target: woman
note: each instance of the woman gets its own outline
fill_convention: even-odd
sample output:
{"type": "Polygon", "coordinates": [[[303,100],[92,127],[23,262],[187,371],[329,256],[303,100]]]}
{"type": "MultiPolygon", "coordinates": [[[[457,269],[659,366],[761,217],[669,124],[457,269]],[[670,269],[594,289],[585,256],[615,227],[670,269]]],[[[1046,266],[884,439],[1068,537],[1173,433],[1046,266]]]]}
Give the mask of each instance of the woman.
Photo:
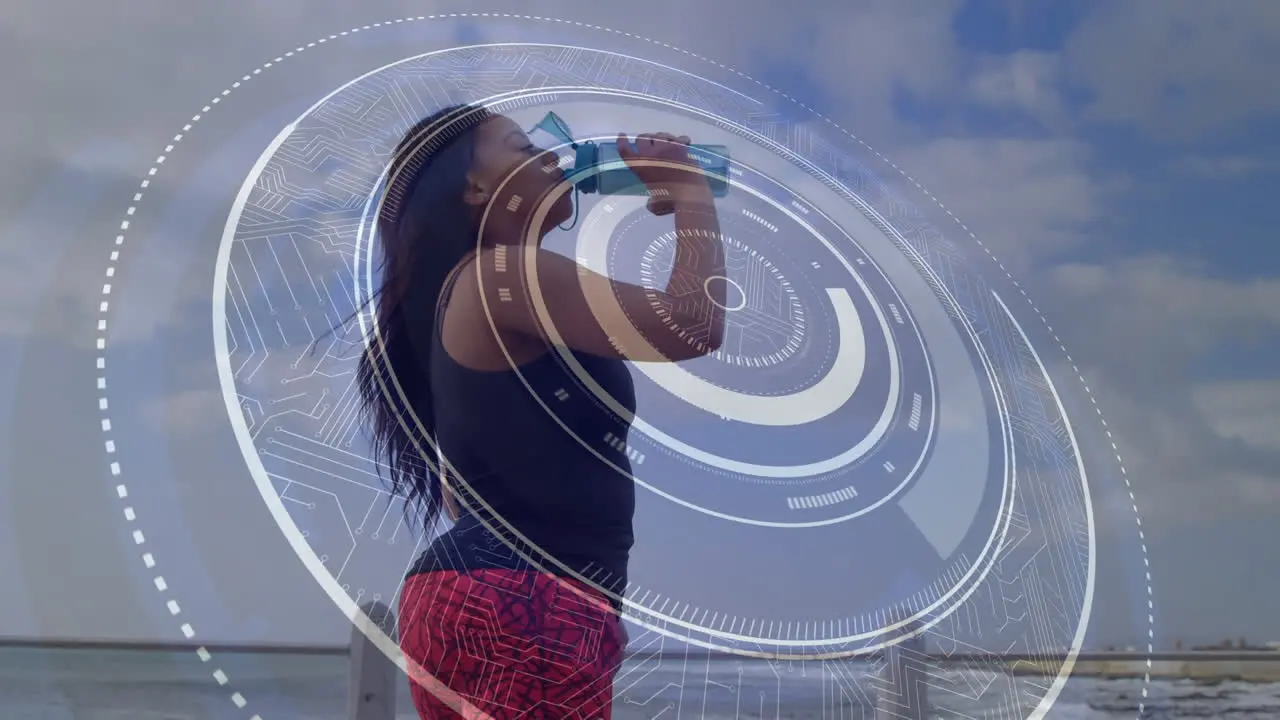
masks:
{"type": "Polygon", "coordinates": [[[512,120],[473,106],[454,106],[430,116],[410,130],[397,148],[378,225],[386,256],[374,337],[359,367],[359,382],[380,459],[389,467],[393,491],[407,498],[414,517],[431,529],[443,507],[456,522],[419,557],[408,574],[400,598],[400,643],[414,675],[413,700],[422,718],[610,718],[613,678],[627,643],[620,616],[630,548],[635,497],[624,443],[635,406],[628,361],[677,361],[713,352],[722,340],[724,293],[724,253],[708,182],[688,156],[688,139],[662,134],[619,139],[620,155],[651,192],[650,212],[673,215],[679,243],[670,284],[663,291],[617,282],[539,247],[544,234],[572,217],[572,201],[555,156],[533,146],[512,120]],[[569,353],[623,412],[610,411],[565,365],[561,353],[569,353]]]}

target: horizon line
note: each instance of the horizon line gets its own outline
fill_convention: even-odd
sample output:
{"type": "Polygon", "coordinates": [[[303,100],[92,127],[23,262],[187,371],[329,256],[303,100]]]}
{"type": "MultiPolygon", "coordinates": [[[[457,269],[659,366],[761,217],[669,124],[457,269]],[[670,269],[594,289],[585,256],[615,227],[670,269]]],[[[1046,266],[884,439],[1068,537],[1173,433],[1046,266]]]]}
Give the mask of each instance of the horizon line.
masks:
{"type": "Polygon", "coordinates": [[[133,651],[187,651],[194,652],[202,648],[211,652],[246,654],[304,654],[349,655],[351,644],[313,643],[278,643],[214,642],[127,640],[107,638],[47,638],[12,636],[0,636],[0,648],[58,649],[63,650],[91,649],[133,651]]]}
{"type": "MultiPolygon", "coordinates": [[[[0,648],[67,650],[140,651],[163,652],[196,652],[203,649],[211,653],[250,654],[351,656],[351,646],[328,643],[278,643],[216,642],[202,643],[175,641],[137,641],[103,638],[45,638],[0,636],[0,648]]],[[[1152,652],[1120,650],[1083,650],[1077,653],[1076,661],[1094,658],[1145,658],[1169,660],[1188,659],[1253,660],[1274,658],[1280,662],[1280,650],[1265,648],[1240,649],[1236,648],[1205,648],[1195,649],[1158,650],[1152,652]]],[[[1030,654],[1026,653],[924,653],[929,657],[945,661],[984,660],[994,659],[1042,661],[1067,656],[1066,652],[1030,654]]],[[[669,657],[695,655],[702,657],[735,658],[754,661],[771,659],[744,656],[730,651],[701,649],[647,651],[643,648],[631,648],[627,653],[629,657],[669,657]]],[[[876,657],[880,652],[869,652],[859,656],[852,653],[847,659],[876,657]]],[[[805,662],[804,658],[771,658],[779,662],[805,662]]]]}

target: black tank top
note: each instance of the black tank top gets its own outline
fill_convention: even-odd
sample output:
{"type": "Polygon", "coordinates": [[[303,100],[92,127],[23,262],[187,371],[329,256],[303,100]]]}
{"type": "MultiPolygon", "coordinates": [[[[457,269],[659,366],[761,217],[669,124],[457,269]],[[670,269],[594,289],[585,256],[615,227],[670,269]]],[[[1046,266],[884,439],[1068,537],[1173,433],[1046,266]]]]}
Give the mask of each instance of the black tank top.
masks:
{"type": "Polygon", "coordinates": [[[462,515],[452,528],[429,545],[409,574],[440,570],[501,569],[542,571],[569,576],[557,562],[610,592],[621,596],[626,587],[628,559],[633,540],[635,493],[626,443],[630,423],[607,406],[566,365],[561,353],[571,354],[590,377],[629,415],[635,412],[634,383],[625,362],[556,347],[515,370],[479,371],[458,364],[443,347],[440,329],[444,305],[452,291],[452,281],[446,286],[431,341],[430,371],[437,441],[457,475],[446,478],[454,493],[465,496],[475,513],[460,507],[462,515]]]}

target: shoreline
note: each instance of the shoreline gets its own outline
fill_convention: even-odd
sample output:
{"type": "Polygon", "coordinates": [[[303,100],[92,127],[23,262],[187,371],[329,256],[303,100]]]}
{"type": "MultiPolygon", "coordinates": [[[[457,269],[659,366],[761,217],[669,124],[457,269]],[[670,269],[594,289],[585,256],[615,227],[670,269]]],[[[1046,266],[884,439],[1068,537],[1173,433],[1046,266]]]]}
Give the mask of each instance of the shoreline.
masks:
{"type": "MultiPolygon", "coordinates": [[[[105,638],[54,638],[0,637],[0,650],[8,648],[23,649],[82,650],[168,652],[194,652],[203,649],[211,653],[327,655],[350,655],[351,645],[322,644],[190,642],[170,641],[136,641],[105,638]]],[[[1075,658],[1076,666],[1103,663],[1144,663],[1150,659],[1155,670],[1155,663],[1195,663],[1214,662],[1247,663],[1255,662],[1280,664],[1280,650],[1177,650],[1148,653],[1115,651],[1081,651],[1075,658]]],[[[998,662],[1010,664],[1012,669],[1021,666],[1053,665],[1065,661],[1067,654],[926,653],[927,657],[943,665],[998,662]]],[[[686,658],[758,661],[763,659],[726,652],[692,648],[688,651],[670,651],[648,652],[638,648],[627,654],[632,658],[686,658]]],[[[880,653],[868,653],[861,656],[851,655],[851,659],[873,660],[880,653]]],[[[776,660],[782,664],[810,662],[797,658],[776,660]]]]}
{"type": "MultiPolygon", "coordinates": [[[[1187,680],[1206,685],[1232,681],[1256,684],[1280,683],[1280,652],[1267,650],[1253,651],[1182,651],[1145,654],[1122,652],[1081,653],[1076,657],[1070,677],[1102,680],[1140,679],[1148,674],[1152,680],[1187,680]]],[[[336,645],[154,642],[134,642],[109,639],[76,639],[0,638],[0,654],[4,649],[136,653],[194,653],[352,658],[351,647],[336,645]]],[[[929,654],[928,658],[942,668],[990,673],[994,672],[1023,677],[1055,675],[1067,656],[980,654],[951,655],[929,654]]],[[[670,659],[680,659],[703,663],[711,661],[740,661],[747,664],[766,663],[771,661],[720,652],[692,649],[688,652],[647,652],[638,648],[628,654],[628,662],[641,664],[670,659]]],[[[818,661],[797,660],[773,660],[782,667],[801,666],[818,661]]],[[[870,662],[878,658],[869,654],[849,661],[870,662]]]]}
{"type": "Polygon", "coordinates": [[[318,645],[222,643],[189,643],[160,641],[148,642],[125,641],[110,639],[82,639],[60,638],[47,639],[29,638],[0,638],[0,651],[7,649],[90,650],[120,652],[196,652],[202,649],[211,653],[228,654],[276,654],[346,656],[350,655],[350,647],[345,645],[318,645]]]}

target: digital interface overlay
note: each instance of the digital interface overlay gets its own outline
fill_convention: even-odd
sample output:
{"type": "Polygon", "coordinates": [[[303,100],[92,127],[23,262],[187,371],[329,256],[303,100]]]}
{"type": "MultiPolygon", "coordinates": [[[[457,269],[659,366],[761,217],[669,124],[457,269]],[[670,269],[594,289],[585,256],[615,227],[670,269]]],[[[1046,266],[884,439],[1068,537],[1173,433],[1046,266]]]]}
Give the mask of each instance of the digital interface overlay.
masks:
{"type": "MultiPolygon", "coordinates": [[[[368,209],[392,146],[409,124],[447,102],[480,101],[523,121],[553,108],[578,127],[603,134],[667,128],[733,149],[733,189],[718,205],[728,251],[729,331],[725,346],[711,357],[671,366],[637,365],[638,416],[625,446],[608,437],[579,439],[607,459],[617,452],[629,457],[640,490],[636,561],[625,597],[628,618],[642,629],[632,646],[666,651],[688,644],[741,656],[812,661],[851,697],[879,670],[866,653],[899,641],[905,627],[923,628],[935,653],[1023,653],[1051,660],[1077,648],[1091,610],[1095,541],[1088,496],[1092,465],[1083,458],[1061,398],[1070,384],[1047,373],[1057,348],[1041,343],[1021,293],[968,242],[937,227],[894,186],[866,148],[729,72],[693,65],[703,76],[637,56],[569,45],[515,43],[457,48],[406,59],[360,78],[332,93],[279,135],[246,178],[227,224],[213,292],[222,385],[248,466],[268,502],[286,509],[281,528],[324,587],[357,602],[394,599],[404,568],[425,542],[408,530],[368,458],[352,380],[363,335],[359,318],[343,325],[376,282],[368,260],[377,253],[368,209]],[[643,549],[679,527],[677,562],[643,549]]],[[[585,265],[650,286],[664,283],[673,250],[670,220],[648,216],[641,198],[582,197],[580,226],[549,243],[585,265]]],[[[1003,712],[1025,715],[1049,707],[1057,688],[963,687],[943,672],[961,705],[984,693],[1009,692],[1003,712]]],[[[620,702],[653,715],[681,699],[625,697],[625,678],[619,681],[620,702]]],[[[552,422],[559,406],[590,390],[568,388],[543,398],[552,422]]],[[[653,672],[640,662],[625,673],[653,672]]]]}

